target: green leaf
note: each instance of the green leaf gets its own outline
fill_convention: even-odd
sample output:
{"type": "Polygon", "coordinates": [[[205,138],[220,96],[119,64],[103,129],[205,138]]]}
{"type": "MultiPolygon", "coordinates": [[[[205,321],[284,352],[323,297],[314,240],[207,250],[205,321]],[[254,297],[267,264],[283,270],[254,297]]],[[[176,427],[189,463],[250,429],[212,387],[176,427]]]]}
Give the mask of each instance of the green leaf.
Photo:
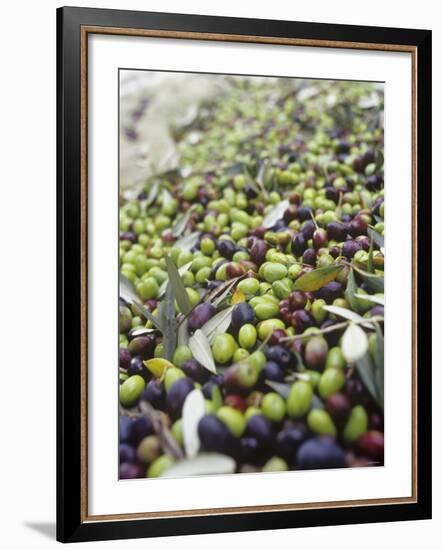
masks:
{"type": "Polygon", "coordinates": [[[166,292],[165,299],[161,304],[162,305],[161,312],[163,317],[162,324],[164,328],[163,335],[164,352],[166,360],[171,360],[176,348],[177,342],[177,327],[175,314],[174,295],[172,289],[172,285],[168,284],[166,292]]]}
{"type": "Polygon", "coordinates": [[[119,277],[119,295],[127,302],[133,305],[138,311],[142,315],[153,323],[156,328],[162,331],[162,327],[160,321],[155,317],[151,313],[146,307],[139,302],[139,298],[136,293],[131,283],[124,275],[120,274],[119,277]]]}
{"type": "MultiPolygon", "coordinates": [[[[190,268],[192,264],[192,261],[191,261],[178,268],[178,272],[180,276],[184,275],[190,268]]],[[[161,298],[164,294],[166,291],[167,286],[169,281],[168,280],[168,279],[162,283],[159,289],[157,296],[157,298],[161,298]]]]}
{"type": "Polygon", "coordinates": [[[294,286],[294,290],[301,290],[307,292],[316,291],[335,279],[338,274],[344,267],[340,265],[333,265],[320,268],[311,271],[303,275],[296,280],[294,286]]]}
{"type": "Polygon", "coordinates": [[[266,215],[262,223],[262,226],[268,229],[272,228],[277,222],[282,219],[285,211],[286,211],[290,204],[288,200],[283,200],[273,207],[266,215]]]}
{"type": "Polygon", "coordinates": [[[374,272],[373,263],[374,243],[374,238],[372,234],[370,237],[370,244],[368,252],[368,270],[371,274],[372,273],[374,272]]]}
{"type": "Polygon", "coordinates": [[[285,399],[287,399],[289,395],[291,387],[289,384],[285,384],[280,382],[270,381],[272,380],[265,380],[266,384],[285,399]]]}
{"type": "Polygon", "coordinates": [[[173,226],[171,230],[173,236],[176,237],[180,236],[184,231],[192,215],[193,211],[193,207],[192,207],[187,210],[187,212],[183,214],[173,226]]]}
{"type": "Polygon", "coordinates": [[[203,366],[213,374],[217,374],[217,372],[210,345],[207,338],[201,329],[197,329],[189,340],[188,344],[195,359],[203,366]]]}
{"type": "Polygon", "coordinates": [[[186,316],[192,309],[192,307],[187,293],[186,288],[182,280],[179,272],[177,268],[168,254],[165,258],[166,265],[169,276],[172,289],[175,299],[181,312],[186,316]]]}
{"type": "Polygon", "coordinates": [[[188,251],[192,249],[198,242],[199,240],[200,234],[199,230],[194,232],[190,233],[187,235],[182,237],[175,242],[174,246],[178,248],[183,251],[183,250],[188,251]]]}
{"type": "Polygon", "coordinates": [[[210,344],[212,344],[215,337],[219,334],[225,333],[228,329],[231,323],[234,306],[230,306],[222,310],[209,319],[201,328],[201,329],[206,336],[210,344]]]}
{"type": "Polygon", "coordinates": [[[178,346],[187,346],[188,344],[189,339],[188,326],[188,320],[186,317],[180,324],[178,328],[177,342],[178,346]]]}
{"type": "Polygon", "coordinates": [[[384,248],[384,237],[379,233],[375,231],[371,228],[369,226],[368,231],[368,236],[373,238],[373,240],[378,247],[380,248],[384,248]]]}
{"type": "Polygon", "coordinates": [[[384,294],[383,296],[379,295],[374,295],[360,294],[356,293],[354,297],[359,298],[367,301],[372,302],[378,305],[384,306],[385,305],[384,294]]]}
{"type": "Polygon", "coordinates": [[[354,265],[353,268],[355,269],[362,279],[369,287],[373,291],[377,293],[384,293],[384,277],[369,273],[361,269],[354,265]]]}
{"type": "Polygon", "coordinates": [[[362,325],[366,328],[373,329],[372,324],[368,321],[366,323],[364,318],[355,312],[349,309],[338,306],[326,305],[322,307],[326,311],[335,315],[337,315],[351,321],[356,322],[362,325]]]}
{"type": "Polygon", "coordinates": [[[381,408],[384,408],[384,338],[382,332],[378,323],[376,323],[376,333],[375,358],[375,380],[377,392],[378,399],[377,400],[381,408]]]}
{"type": "Polygon", "coordinates": [[[364,356],[359,359],[356,363],[357,371],[360,377],[362,382],[365,386],[368,391],[374,399],[374,400],[378,401],[378,395],[376,382],[373,368],[371,362],[370,357],[367,352],[364,356]]]}
{"type": "Polygon", "coordinates": [[[353,310],[358,310],[358,302],[355,297],[355,293],[356,293],[358,289],[355,280],[354,272],[352,268],[351,268],[348,276],[346,289],[344,294],[347,301],[353,310]]]}
{"type": "Polygon", "coordinates": [[[204,301],[209,302],[216,307],[228,296],[232,289],[237,283],[240,280],[246,276],[243,275],[227,281],[215,289],[211,291],[205,296],[204,301]]]}

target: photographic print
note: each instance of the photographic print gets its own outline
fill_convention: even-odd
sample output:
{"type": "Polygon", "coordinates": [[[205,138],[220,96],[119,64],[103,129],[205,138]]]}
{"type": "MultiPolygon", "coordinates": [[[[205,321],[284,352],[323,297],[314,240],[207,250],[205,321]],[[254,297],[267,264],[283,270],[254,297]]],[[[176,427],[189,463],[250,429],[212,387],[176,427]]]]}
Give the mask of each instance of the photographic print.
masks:
{"type": "Polygon", "coordinates": [[[119,389],[119,479],[152,478],[383,466],[384,462],[384,217],[384,83],[372,82],[170,72],[119,69],[119,335],[118,365],[119,389]]]}

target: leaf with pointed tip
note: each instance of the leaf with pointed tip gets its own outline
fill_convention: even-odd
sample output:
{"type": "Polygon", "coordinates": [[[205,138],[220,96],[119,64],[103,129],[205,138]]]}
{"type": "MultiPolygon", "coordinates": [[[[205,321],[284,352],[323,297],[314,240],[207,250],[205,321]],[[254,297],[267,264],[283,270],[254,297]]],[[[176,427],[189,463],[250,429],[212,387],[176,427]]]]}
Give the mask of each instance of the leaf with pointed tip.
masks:
{"type": "Polygon", "coordinates": [[[285,399],[287,399],[289,395],[291,387],[289,384],[285,384],[280,382],[270,381],[272,380],[265,380],[266,384],[285,399]]]}
{"type": "MultiPolygon", "coordinates": [[[[157,297],[157,298],[161,298],[164,294],[166,290],[169,281],[167,278],[161,285],[158,292],[157,297]]],[[[178,268],[178,272],[180,276],[180,277],[189,270],[192,264],[192,261],[191,261],[178,268]]]]}
{"type": "Polygon", "coordinates": [[[377,390],[378,402],[381,408],[384,408],[384,338],[380,327],[377,322],[376,327],[376,339],[374,359],[375,359],[375,377],[374,375],[377,390]]]}
{"type": "Polygon", "coordinates": [[[188,326],[188,319],[184,319],[179,326],[178,330],[177,341],[178,346],[187,346],[188,344],[189,339],[188,326]]]}
{"type": "Polygon", "coordinates": [[[197,361],[208,370],[215,375],[217,373],[215,363],[213,357],[211,348],[208,340],[206,336],[201,329],[197,329],[194,333],[189,340],[188,345],[191,350],[192,354],[197,361]]]}
{"type": "Polygon", "coordinates": [[[176,301],[181,312],[186,316],[192,309],[192,307],[187,293],[186,288],[182,280],[177,268],[169,255],[165,256],[166,267],[168,272],[173,293],[176,301]]]}
{"type": "Polygon", "coordinates": [[[333,314],[344,318],[348,320],[362,324],[364,327],[369,329],[373,328],[372,324],[369,321],[365,322],[364,318],[355,312],[348,309],[337,306],[330,305],[326,305],[322,307],[326,311],[333,314]]]}
{"type": "Polygon", "coordinates": [[[173,236],[176,237],[180,236],[184,231],[185,230],[187,225],[191,218],[194,209],[191,207],[181,216],[173,226],[171,230],[173,236]]]}
{"type": "Polygon", "coordinates": [[[354,296],[357,298],[372,302],[378,305],[384,306],[385,305],[384,296],[378,295],[372,295],[360,294],[356,293],[354,296]]]}
{"type": "Polygon", "coordinates": [[[192,458],[196,456],[200,447],[200,441],[198,433],[198,425],[200,420],[205,414],[205,401],[202,392],[198,389],[194,389],[187,396],[184,402],[182,412],[182,424],[183,442],[187,458],[192,458]]]}
{"type": "Polygon", "coordinates": [[[384,277],[369,273],[361,269],[354,265],[353,267],[357,272],[365,283],[375,292],[379,293],[384,293],[384,277]]]}
{"type": "Polygon", "coordinates": [[[341,345],[342,353],[348,364],[354,364],[365,355],[368,349],[368,339],[366,334],[358,324],[351,323],[346,330],[342,338],[341,345]]]}
{"type": "Polygon", "coordinates": [[[165,478],[174,478],[205,475],[228,474],[234,473],[236,468],[236,463],[234,459],[226,455],[215,453],[201,453],[195,457],[182,460],[177,462],[159,476],[165,478]]]}
{"type": "Polygon", "coordinates": [[[294,284],[294,290],[301,290],[306,292],[310,292],[318,290],[335,279],[338,274],[344,267],[340,265],[332,265],[312,270],[297,279],[294,284]]]}
{"type": "Polygon", "coordinates": [[[162,304],[162,313],[164,317],[162,324],[164,326],[163,337],[164,353],[166,359],[171,360],[176,348],[177,342],[177,327],[175,314],[174,295],[172,289],[172,285],[168,284],[164,301],[162,304]]]}
{"type": "Polygon", "coordinates": [[[266,159],[261,162],[256,179],[257,183],[261,190],[265,199],[268,195],[268,189],[269,183],[272,183],[270,176],[271,165],[270,160],[266,159]]]}
{"type": "Polygon", "coordinates": [[[266,215],[261,225],[267,229],[272,228],[278,221],[282,219],[285,212],[289,206],[289,200],[285,199],[273,207],[266,215]]]}
{"type": "Polygon", "coordinates": [[[378,401],[378,395],[377,391],[375,378],[374,374],[374,370],[368,352],[364,356],[359,359],[356,363],[356,368],[362,382],[374,400],[378,401]]]}
{"type": "Polygon", "coordinates": [[[188,251],[192,249],[198,243],[200,235],[200,231],[196,231],[184,236],[177,240],[174,245],[176,247],[183,251],[188,251]]]}
{"type": "Polygon", "coordinates": [[[353,310],[358,310],[358,302],[355,297],[355,293],[357,292],[357,286],[355,280],[354,272],[352,268],[351,268],[348,276],[346,289],[344,294],[347,301],[353,310]]]}
{"type": "Polygon", "coordinates": [[[124,275],[120,273],[119,278],[119,295],[128,303],[133,305],[138,311],[142,315],[147,319],[151,321],[157,329],[162,330],[161,324],[157,318],[153,316],[149,310],[143,305],[139,302],[139,298],[135,292],[133,286],[130,282],[124,275]]]}
{"type": "Polygon", "coordinates": [[[209,319],[201,328],[202,331],[206,336],[210,344],[212,344],[214,339],[218,335],[226,332],[231,324],[233,309],[235,308],[231,306],[222,310],[209,319]]]}
{"type": "Polygon", "coordinates": [[[237,283],[240,280],[246,276],[243,275],[227,281],[215,289],[208,293],[205,297],[205,302],[210,302],[215,308],[228,296],[232,289],[237,283]]]}
{"type": "Polygon", "coordinates": [[[368,228],[368,236],[372,237],[375,243],[379,248],[383,248],[384,246],[384,238],[382,235],[371,228],[368,228]]]}

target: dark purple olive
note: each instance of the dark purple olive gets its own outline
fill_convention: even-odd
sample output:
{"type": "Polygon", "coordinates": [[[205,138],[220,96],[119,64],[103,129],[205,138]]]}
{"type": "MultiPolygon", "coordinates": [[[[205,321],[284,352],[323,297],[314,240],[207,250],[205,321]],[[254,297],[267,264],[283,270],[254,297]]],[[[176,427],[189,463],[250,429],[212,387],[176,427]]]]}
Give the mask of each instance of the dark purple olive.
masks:
{"type": "Polygon", "coordinates": [[[370,395],[361,381],[355,378],[351,378],[346,381],[345,390],[344,390],[351,402],[353,406],[358,405],[369,406],[371,402],[371,398],[370,395]]]}
{"type": "Polygon", "coordinates": [[[128,349],[124,348],[119,348],[119,367],[126,369],[128,368],[131,360],[131,355],[128,349]]]}
{"type": "Polygon", "coordinates": [[[128,439],[128,443],[132,444],[133,446],[137,446],[138,444],[143,438],[152,433],[152,425],[150,421],[146,417],[142,416],[134,420],[130,427],[130,431],[128,439]]]}
{"type": "Polygon", "coordinates": [[[331,281],[318,290],[317,290],[315,294],[316,298],[324,299],[328,303],[326,304],[330,304],[336,299],[342,297],[343,293],[343,288],[341,284],[336,281],[331,281]]]}
{"type": "Polygon", "coordinates": [[[365,186],[368,191],[376,191],[380,190],[383,186],[384,182],[384,178],[378,174],[374,174],[372,175],[367,177],[365,182],[365,186]]]}
{"type": "Polygon", "coordinates": [[[319,228],[315,230],[315,231],[312,238],[314,247],[317,250],[321,248],[323,248],[327,246],[328,239],[326,230],[322,228],[319,228]]]}
{"type": "Polygon", "coordinates": [[[371,316],[384,316],[384,306],[379,305],[375,305],[371,310],[371,316]]]}
{"type": "Polygon", "coordinates": [[[366,252],[369,251],[370,245],[370,241],[368,236],[366,235],[361,235],[357,237],[356,240],[358,242],[362,249],[366,251],[366,252]]]}
{"type": "Polygon", "coordinates": [[[309,248],[304,251],[302,258],[303,263],[308,265],[315,266],[316,264],[316,252],[313,248],[309,248]]]}
{"type": "Polygon", "coordinates": [[[188,328],[193,331],[200,328],[213,316],[215,312],[215,308],[212,304],[208,302],[204,302],[196,306],[190,314],[188,318],[188,328]]]}
{"type": "Polygon", "coordinates": [[[184,373],[195,381],[201,383],[205,383],[210,376],[210,372],[205,368],[196,360],[192,358],[192,359],[186,361],[181,364],[181,368],[184,373]]]}
{"type": "Polygon", "coordinates": [[[343,427],[348,419],[349,415],[351,411],[351,403],[348,397],[343,393],[335,393],[327,398],[325,403],[325,407],[327,411],[331,416],[334,422],[339,428],[343,427]]]}
{"type": "Polygon", "coordinates": [[[264,366],[260,373],[259,379],[263,388],[269,391],[269,386],[265,383],[267,380],[280,382],[284,382],[284,375],[282,369],[280,365],[274,361],[267,361],[264,366]]]}
{"type": "Polygon", "coordinates": [[[202,390],[203,394],[205,398],[211,400],[212,398],[212,391],[214,386],[218,386],[222,384],[223,382],[223,375],[214,375],[216,376],[211,376],[211,378],[203,385],[202,390]]]}
{"type": "Polygon", "coordinates": [[[296,454],[296,462],[299,469],[314,469],[341,468],[346,466],[345,454],[343,450],[331,436],[320,436],[305,441],[299,448],[296,454]]]}
{"type": "Polygon", "coordinates": [[[334,240],[338,242],[345,241],[347,234],[347,225],[343,223],[337,222],[330,222],[327,226],[327,235],[330,240],[334,240]]]}
{"type": "Polygon", "coordinates": [[[301,423],[298,423],[294,425],[285,427],[277,434],[276,443],[275,454],[291,462],[293,462],[297,449],[306,439],[308,435],[308,431],[305,425],[301,423]]]}
{"type": "Polygon", "coordinates": [[[266,448],[272,446],[274,440],[274,436],[273,429],[271,423],[268,419],[261,415],[257,414],[250,417],[247,423],[245,433],[245,437],[252,437],[256,439],[260,448],[266,448]]]}
{"type": "Polygon", "coordinates": [[[306,344],[305,349],[305,361],[306,365],[311,369],[318,370],[323,370],[324,365],[326,357],[328,350],[328,346],[327,342],[324,337],[319,335],[311,337],[306,344]]]}
{"type": "Polygon", "coordinates": [[[162,409],[164,405],[165,397],[165,391],[162,383],[152,378],[147,384],[143,393],[142,399],[147,401],[156,409],[162,409]]]}
{"type": "Polygon", "coordinates": [[[340,248],[337,246],[333,246],[329,249],[329,253],[334,259],[340,256],[341,252],[340,248]]]}
{"type": "Polygon", "coordinates": [[[258,441],[257,438],[248,436],[250,437],[242,437],[239,443],[240,447],[239,452],[240,461],[250,463],[251,465],[263,462],[262,454],[262,450],[258,441]]]}
{"type": "Polygon", "coordinates": [[[131,359],[130,365],[128,371],[129,376],[136,375],[136,374],[141,376],[146,380],[150,378],[148,369],[144,366],[142,357],[138,356],[136,356],[131,359]]]}
{"type": "Polygon", "coordinates": [[[222,257],[231,260],[236,250],[236,246],[234,242],[227,239],[218,239],[217,244],[216,242],[217,249],[222,257]]]}
{"type": "Polygon", "coordinates": [[[367,456],[373,459],[377,460],[382,461],[384,457],[384,434],[378,431],[373,430],[367,432],[363,434],[358,438],[357,445],[358,449],[367,456]]]}
{"type": "Polygon", "coordinates": [[[119,440],[121,443],[126,442],[128,441],[131,433],[131,430],[134,419],[131,418],[127,416],[120,416],[119,421],[119,440]]]}
{"type": "Polygon", "coordinates": [[[245,302],[241,302],[234,307],[232,314],[232,326],[234,331],[238,332],[243,325],[246,324],[255,323],[256,317],[253,308],[249,304],[245,302]]]}
{"type": "Polygon", "coordinates": [[[119,462],[122,463],[126,463],[124,462],[130,463],[135,461],[136,457],[136,453],[135,448],[130,445],[126,443],[121,443],[119,446],[119,462]]]}
{"type": "Polygon", "coordinates": [[[366,235],[367,231],[368,223],[366,219],[360,216],[355,216],[353,220],[348,224],[348,233],[354,238],[360,235],[366,235]]]}
{"type": "Polygon", "coordinates": [[[302,222],[303,221],[310,220],[311,218],[312,209],[309,207],[303,206],[298,208],[297,213],[297,219],[302,222]]]}
{"type": "Polygon", "coordinates": [[[314,326],[315,322],[313,317],[310,314],[310,313],[303,309],[297,310],[292,313],[292,325],[295,329],[297,333],[301,333],[305,331],[308,327],[314,326]]]}
{"type": "Polygon", "coordinates": [[[325,195],[326,199],[331,200],[337,204],[339,199],[339,191],[336,189],[332,187],[328,187],[325,191],[325,195]]]}
{"type": "Polygon", "coordinates": [[[269,346],[266,350],[266,356],[269,361],[274,361],[280,365],[280,366],[285,367],[289,366],[293,363],[294,359],[293,355],[289,349],[279,344],[280,345],[269,346]]]}
{"type": "Polygon", "coordinates": [[[146,336],[140,336],[136,337],[130,341],[128,345],[128,349],[133,357],[136,356],[140,356],[144,359],[152,358],[156,343],[155,337],[151,335],[146,336]]]}
{"type": "Polygon", "coordinates": [[[238,441],[231,433],[224,423],[214,415],[205,415],[200,421],[198,425],[198,434],[203,449],[208,452],[213,452],[231,455],[236,454],[238,447],[238,441]]]}
{"type": "Polygon", "coordinates": [[[316,226],[314,222],[310,219],[303,223],[300,229],[300,231],[305,238],[307,240],[311,239],[313,236],[316,229],[316,226]]]}
{"type": "Polygon", "coordinates": [[[184,402],[188,394],[194,389],[194,385],[193,381],[189,378],[183,378],[174,382],[167,392],[166,397],[166,408],[169,415],[175,420],[180,416],[184,402]]]}
{"type": "Polygon", "coordinates": [[[336,147],[336,149],[337,153],[341,154],[345,154],[349,153],[350,149],[350,144],[347,140],[343,139],[340,139],[337,144],[336,147]]]}
{"type": "Polygon", "coordinates": [[[145,467],[138,463],[125,463],[120,464],[119,471],[119,479],[134,479],[141,478],[145,477],[145,467]]]}
{"type": "MultiPolygon", "coordinates": [[[[329,347],[333,347],[338,345],[339,340],[344,331],[342,328],[338,330],[329,332],[324,334],[324,336],[328,343],[329,347]]],[[[323,329],[329,328],[337,324],[339,322],[329,319],[322,324],[320,328],[323,329]]]]}
{"type": "Polygon", "coordinates": [[[255,238],[249,250],[250,255],[253,262],[259,267],[265,260],[266,253],[268,249],[267,244],[263,240],[255,238]]]}
{"type": "Polygon", "coordinates": [[[290,204],[288,208],[284,211],[283,218],[286,223],[288,223],[297,218],[297,206],[292,204],[290,204]]]}
{"type": "Polygon", "coordinates": [[[342,250],[344,256],[349,259],[352,259],[356,252],[362,249],[362,245],[357,241],[355,240],[348,240],[344,242],[342,250]]]}
{"type": "Polygon", "coordinates": [[[132,243],[136,243],[137,239],[137,237],[135,233],[130,231],[125,231],[127,232],[120,232],[120,240],[126,240],[132,243]]]}
{"type": "Polygon", "coordinates": [[[301,233],[296,233],[293,238],[291,245],[292,253],[297,257],[301,256],[306,249],[307,245],[307,241],[303,234],[301,233]]]}

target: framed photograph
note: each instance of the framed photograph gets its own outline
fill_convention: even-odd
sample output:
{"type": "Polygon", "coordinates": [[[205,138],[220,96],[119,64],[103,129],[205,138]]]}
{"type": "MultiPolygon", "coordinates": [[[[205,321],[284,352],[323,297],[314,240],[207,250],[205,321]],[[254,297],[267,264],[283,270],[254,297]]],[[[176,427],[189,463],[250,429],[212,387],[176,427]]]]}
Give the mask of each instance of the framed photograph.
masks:
{"type": "Polygon", "coordinates": [[[66,542],[431,518],[431,31],[79,8],[60,8],[57,13],[58,133],[58,456],[57,539],[66,542]]]}

